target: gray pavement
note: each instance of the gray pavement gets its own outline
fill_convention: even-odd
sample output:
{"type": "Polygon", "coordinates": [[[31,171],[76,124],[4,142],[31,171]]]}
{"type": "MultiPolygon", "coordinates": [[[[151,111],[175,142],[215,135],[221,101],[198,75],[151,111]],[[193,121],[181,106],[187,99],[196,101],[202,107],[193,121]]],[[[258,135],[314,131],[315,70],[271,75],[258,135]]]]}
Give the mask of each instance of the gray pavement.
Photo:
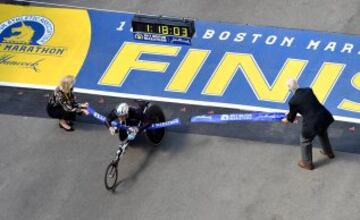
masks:
{"type": "MultiPolygon", "coordinates": [[[[301,121],[297,124],[291,124],[285,125],[279,122],[275,123],[267,122],[255,122],[227,123],[226,126],[220,124],[215,124],[189,123],[190,117],[197,115],[208,114],[210,111],[212,114],[237,113],[242,113],[237,109],[229,109],[190,105],[171,103],[153,102],[161,107],[168,119],[180,118],[182,122],[182,126],[169,127],[169,131],[189,134],[190,133],[202,134],[210,136],[216,136],[236,138],[261,142],[291,145],[299,146],[299,136],[301,129],[301,121]],[[263,131],[259,136],[259,131],[263,131]]],[[[47,103],[49,95],[52,91],[19,88],[7,87],[0,87],[0,114],[9,114],[23,116],[39,117],[48,118],[45,107],[47,103]]],[[[329,134],[332,146],[337,151],[360,154],[360,137],[359,133],[360,129],[360,124],[347,123],[343,122],[334,122],[329,129],[329,134]]],[[[133,103],[134,100],[85,94],[75,93],[79,102],[89,102],[92,107],[102,114],[107,115],[118,103],[123,102],[133,103]]],[[[100,123],[92,117],[80,117],[78,121],[92,123],[100,123]]],[[[320,143],[317,138],[314,141],[314,146],[318,147],[320,143]]]]}
{"type": "Polygon", "coordinates": [[[120,165],[120,183],[115,193],[106,191],[103,182],[104,169],[114,154],[118,137],[112,137],[103,126],[86,123],[76,123],[76,132],[70,133],[60,130],[56,120],[5,115],[0,115],[0,220],[76,219],[97,220],[103,219],[158,220],[208,219],[206,220],[231,219],[337,219],[358,220],[360,215],[360,155],[336,152],[336,157],[333,161],[325,158],[314,149],[315,171],[306,171],[298,168],[296,163],[300,155],[299,148],[286,145],[269,144],[230,138],[178,133],[169,133],[160,147],[154,150],[141,138],[131,146],[120,165]]]}
{"type": "Polygon", "coordinates": [[[184,1],[180,0],[155,1],[143,0],[77,0],[40,0],[40,2],[63,4],[68,4],[81,7],[86,7],[126,11],[173,16],[194,18],[218,21],[224,21],[244,24],[261,25],[316,30],[320,31],[356,34],[360,34],[360,1],[356,0],[252,0],[188,0],[184,1]]]}
{"type": "MultiPolygon", "coordinates": [[[[330,161],[319,154],[318,150],[314,149],[315,170],[310,172],[298,168],[296,164],[301,152],[298,147],[287,145],[264,143],[226,137],[210,136],[205,131],[200,134],[169,132],[166,139],[158,149],[151,149],[143,139],[135,142],[121,162],[120,173],[120,183],[115,193],[111,193],[105,190],[103,182],[104,169],[112,158],[118,138],[110,136],[103,126],[89,123],[77,123],[75,133],[68,133],[58,128],[56,120],[8,115],[20,108],[25,110],[23,105],[9,110],[5,103],[0,108],[0,112],[9,112],[0,116],[0,220],[86,219],[163,220],[203,219],[210,220],[269,219],[273,220],[292,219],[334,219],[358,220],[360,215],[360,155],[336,151],[336,158],[330,161]]],[[[139,0],[130,1],[112,0],[94,1],[46,0],[52,2],[99,8],[147,13],[254,24],[359,34],[360,2],[356,0],[299,0],[295,1],[281,0],[274,1],[266,0],[188,0],[149,1],[139,0]]],[[[345,128],[341,130],[337,129],[332,131],[339,144],[337,149],[341,150],[341,143],[354,143],[358,138],[349,135],[344,138],[345,128]]],[[[279,126],[273,126],[272,132],[282,132],[279,126]]],[[[294,141],[299,130],[294,129],[292,132],[294,141]]],[[[9,98],[9,102],[15,100],[2,94],[3,99],[9,98]]],[[[352,144],[353,152],[359,147],[352,144]]],[[[261,128],[254,126],[254,131],[261,128]]]]}
{"type": "Polygon", "coordinates": [[[360,155],[336,152],[336,158],[330,161],[314,150],[315,165],[317,169],[313,171],[304,171],[295,165],[300,154],[298,148],[285,145],[270,144],[227,138],[188,134],[169,133],[159,149],[153,149],[142,139],[134,143],[128,151],[120,165],[120,184],[114,194],[104,190],[103,177],[105,168],[115,152],[117,137],[112,137],[103,126],[85,123],[78,123],[76,132],[68,133],[59,128],[56,121],[49,119],[0,115],[0,219],[8,220],[55,219],[157,219],[215,219],[358,219],[360,215],[360,194],[360,155]]]}

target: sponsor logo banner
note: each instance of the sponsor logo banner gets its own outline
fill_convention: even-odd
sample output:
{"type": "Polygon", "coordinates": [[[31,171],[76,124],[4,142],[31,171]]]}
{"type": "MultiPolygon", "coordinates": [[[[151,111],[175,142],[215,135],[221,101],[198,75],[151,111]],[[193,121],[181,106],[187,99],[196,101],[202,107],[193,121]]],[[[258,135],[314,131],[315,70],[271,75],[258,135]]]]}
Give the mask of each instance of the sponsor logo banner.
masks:
{"type": "Polygon", "coordinates": [[[233,114],[224,114],[204,115],[194,116],[189,120],[193,123],[221,123],[230,122],[249,121],[278,121],[284,118],[286,114],[282,113],[249,113],[241,114],[235,113],[233,114]]]}
{"type": "Polygon", "coordinates": [[[179,37],[173,36],[166,36],[157,34],[143,33],[134,33],[134,39],[137,40],[149,41],[156,42],[164,42],[168,43],[181,44],[190,45],[191,43],[191,42],[190,38],[179,37]]]}

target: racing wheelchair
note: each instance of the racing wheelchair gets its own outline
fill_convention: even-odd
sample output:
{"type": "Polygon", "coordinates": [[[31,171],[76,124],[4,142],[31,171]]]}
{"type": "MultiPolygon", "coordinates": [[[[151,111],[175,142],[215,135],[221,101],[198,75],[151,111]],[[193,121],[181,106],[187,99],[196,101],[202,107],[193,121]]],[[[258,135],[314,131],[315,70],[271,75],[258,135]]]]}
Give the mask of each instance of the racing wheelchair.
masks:
{"type": "MultiPolygon", "coordinates": [[[[159,145],[163,139],[165,135],[165,127],[159,128],[154,127],[156,126],[150,126],[158,123],[165,122],[165,116],[161,108],[158,106],[149,102],[137,101],[137,104],[142,107],[144,114],[151,124],[147,129],[145,129],[144,133],[148,142],[154,146],[159,145]]],[[[129,138],[131,133],[131,129],[127,128],[119,128],[122,129],[127,129],[128,134],[128,138],[120,143],[114,159],[110,162],[105,171],[105,175],[104,179],[105,189],[114,191],[116,187],[118,175],[118,166],[121,159],[125,153],[128,146],[132,139],[136,137],[129,138]]],[[[139,121],[139,126],[144,122],[139,121]]]]}

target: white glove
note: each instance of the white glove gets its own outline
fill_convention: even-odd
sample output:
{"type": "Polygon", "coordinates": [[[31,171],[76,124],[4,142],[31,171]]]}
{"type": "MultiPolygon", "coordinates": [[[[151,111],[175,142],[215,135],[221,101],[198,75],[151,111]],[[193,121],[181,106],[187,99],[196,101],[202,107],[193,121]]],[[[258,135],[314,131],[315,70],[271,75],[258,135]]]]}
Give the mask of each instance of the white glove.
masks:
{"type": "Polygon", "coordinates": [[[130,127],[129,130],[133,133],[137,134],[139,130],[139,128],[137,127],[130,127]]]}
{"type": "Polygon", "coordinates": [[[128,140],[134,140],[136,136],[137,132],[138,134],[139,129],[136,127],[131,127],[129,128],[128,128],[127,132],[128,136],[128,140]]]}
{"type": "Polygon", "coordinates": [[[116,131],[116,128],[112,127],[109,127],[109,130],[111,135],[115,135],[116,131]]]}
{"type": "Polygon", "coordinates": [[[82,108],[88,108],[89,107],[89,103],[87,102],[83,103],[81,103],[80,106],[82,108]]]}

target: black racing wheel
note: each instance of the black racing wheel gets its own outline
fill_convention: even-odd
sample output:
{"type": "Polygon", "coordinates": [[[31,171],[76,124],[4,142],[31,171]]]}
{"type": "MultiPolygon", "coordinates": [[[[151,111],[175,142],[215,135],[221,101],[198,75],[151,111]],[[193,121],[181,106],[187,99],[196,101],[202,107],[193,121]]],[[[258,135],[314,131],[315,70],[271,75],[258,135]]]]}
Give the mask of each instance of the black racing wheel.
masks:
{"type": "Polygon", "coordinates": [[[114,161],[113,161],[107,166],[104,179],[105,186],[107,190],[114,190],[117,181],[118,175],[118,168],[117,170],[118,163],[114,161]]]}
{"type": "MultiPolygon", "coordinates": [[[[148,119],[152,124],[156,123],[165,122],[165,116],[162,110],[159,106],[149,103],[145,109],[145,114],[148,119]]],[[[145,134],[147,138],[152,144],[156,145],[160,144],[165,135],[165,128],[159,128],[155,129],[146,129],[146,130],[145,134]]]]}

